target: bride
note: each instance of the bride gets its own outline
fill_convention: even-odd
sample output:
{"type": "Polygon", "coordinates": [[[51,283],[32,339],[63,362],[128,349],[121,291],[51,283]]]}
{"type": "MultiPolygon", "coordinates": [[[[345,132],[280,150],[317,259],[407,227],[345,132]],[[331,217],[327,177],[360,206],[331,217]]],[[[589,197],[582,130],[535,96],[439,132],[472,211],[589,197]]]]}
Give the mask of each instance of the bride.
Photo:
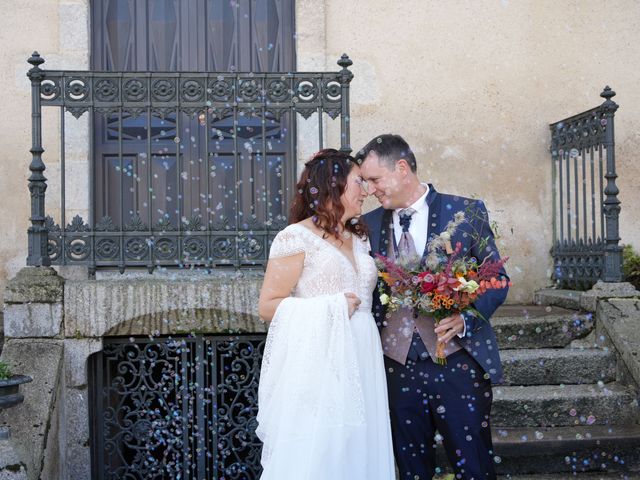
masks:
{"type": "Polygon", "coordinates": [[[395,478],[385,374],[380,338],[371,311],[372,293],[376,285],[377,271],[370,250],[365,227],[358,219],[366,193],[359,167],[350,156],[333,149],[325,149],[315,154],[303,170],[291,208],[290,225],[279,233],[273,241],[259,301],[259,315],[270,323],[262,365],[259,389],[258,435],[264,444],[261,461],[263,468],[262,480],[391,480],[395,478]]]}

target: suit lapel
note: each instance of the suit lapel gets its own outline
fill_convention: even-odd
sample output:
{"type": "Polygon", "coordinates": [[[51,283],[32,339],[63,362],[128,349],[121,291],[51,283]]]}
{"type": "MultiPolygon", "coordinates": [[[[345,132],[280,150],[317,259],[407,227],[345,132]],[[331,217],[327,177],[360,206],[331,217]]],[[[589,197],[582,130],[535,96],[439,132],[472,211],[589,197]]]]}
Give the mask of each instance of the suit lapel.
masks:
{"type": "Polygon", "coordinates": [[[387,256],[389,251],[389,241],[393,231],[392,214],[392,210],[384,210],[381,222],[379,240],[378,251],[382,256],[387,256]]]}
{"type": "Polygon", "coordinates": [[[422,261],[425,261],[428,251],[427,246],[432,236],[441,232],[441,217],[440,213],[441,199],[441,194],[438,193],[431,183],[429,185],[429,192],[425,200],[428,206],[427,240],[423,250],[422,261]]]}

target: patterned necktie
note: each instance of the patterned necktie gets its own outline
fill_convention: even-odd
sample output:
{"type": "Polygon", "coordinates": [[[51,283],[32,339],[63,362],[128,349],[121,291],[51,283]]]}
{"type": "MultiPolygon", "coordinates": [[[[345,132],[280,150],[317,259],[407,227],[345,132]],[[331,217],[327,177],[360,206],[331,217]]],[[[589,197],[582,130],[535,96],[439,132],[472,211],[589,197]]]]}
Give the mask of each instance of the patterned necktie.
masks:
{"type": "Polygon", "coordinates": [[[398,259],[407,260],[417,257],[417,253],[414,241],[409,231],[412,215],[417,211],[411,208],[407,208],[399,211],[399,221],[402,228],[402,232],[398,246],[398,259]]]}

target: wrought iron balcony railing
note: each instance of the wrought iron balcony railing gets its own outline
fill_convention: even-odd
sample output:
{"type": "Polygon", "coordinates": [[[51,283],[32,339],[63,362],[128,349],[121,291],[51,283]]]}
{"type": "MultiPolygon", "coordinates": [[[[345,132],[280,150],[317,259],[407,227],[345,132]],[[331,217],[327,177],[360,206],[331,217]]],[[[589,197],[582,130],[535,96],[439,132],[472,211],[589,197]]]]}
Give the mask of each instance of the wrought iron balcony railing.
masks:
{"type": "Polygon", "coordinates": [[[32,140],[29,188],[31,195],[28,265],[87,265],[92,273],[98,267],[145,267],[198,265],[202,267],[260,265],[266,261],[270,241],[285,224],[290,192],[295,180],[295,157],[296,113],[307,119],[316,113],[319,148],[324,143],[323,118],[340,119],[341,150],[349,152],[349,93],[351,60],[343,54],[338,72],[230,73],[52,71],[41,69],[44,59],[35,52],[28,61],[32,66],[28,73],[32,88],[32,140]],[[47,182],[43,157],[43,107],[57,107],[60,111],[58,122],[60,157],[51,162],[59,171],[59,200],[45,196],[47,182]],[[90,120],[78,151],[78,134],[68,141],[67,124],[87,114],[90,120]],[[76,145],[72,161],[68,160],[68,143],[76,145]],[[70,190],[74,192],[76,205],[70,205],[70,190]]]}

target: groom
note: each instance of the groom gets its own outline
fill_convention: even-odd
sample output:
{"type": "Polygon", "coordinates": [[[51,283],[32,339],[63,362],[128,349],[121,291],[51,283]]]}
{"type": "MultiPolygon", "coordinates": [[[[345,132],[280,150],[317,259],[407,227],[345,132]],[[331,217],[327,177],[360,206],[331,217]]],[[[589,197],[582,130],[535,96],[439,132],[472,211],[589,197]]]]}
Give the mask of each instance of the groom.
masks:
{"type": "MultiPolygon", "coordinates": [[[[503,376],[495,335],[488,319],[505,299],[508,289],[488,290],[473,305],[482,317],[466,312],[443,319],[436,328],[432,317],[415,314],[410,308],[387,312],[375,290],[373,311],[380,330],[386,368],[394,450],[401,480],[430,480],[435,473],[435,430],[441,434],[447,456],[458,479],[494,479],[493,451],[489,418],[492,400],[491,383],[499,383],[503,376]],[[438,339],[446,344],[447,364],[443,366],[436,363],[436,346],[438,339]]],[[[416,158],[402,136],[386,134],[374,138],[355,156],[361,165],[361,174],[382,206],[363,217],[370,230],[372,253],[397,258],[407,255],[419,255],[425,258],[428,238],[443,231],[456,212],[465,210],[467,222],[461,225],[451,239],[452,246],[461,241],[464,255],[476,257],[480,264],[487,256],[496,261],[499,257],[484,205],[481,201],[440,193],[430,184],[420,183],[416,173],[416,158]]]]}

